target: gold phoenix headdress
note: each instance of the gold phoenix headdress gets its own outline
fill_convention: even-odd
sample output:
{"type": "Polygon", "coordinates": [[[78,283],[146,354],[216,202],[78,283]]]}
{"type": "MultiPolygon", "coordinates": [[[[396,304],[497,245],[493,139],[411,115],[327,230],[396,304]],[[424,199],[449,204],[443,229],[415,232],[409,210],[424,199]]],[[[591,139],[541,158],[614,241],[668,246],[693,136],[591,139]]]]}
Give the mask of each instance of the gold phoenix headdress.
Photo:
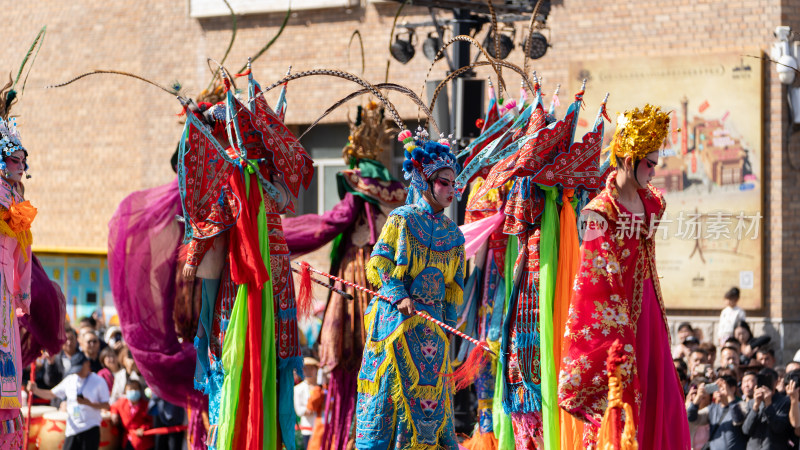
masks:
{"type": "Polygon", "coordinates": [[[660,149],[669,131],[670,113],[662,112],[660,107],[646,104],[643,109],[636,108],[618,116],[616,130],[609,146],[603,151],[609,153],[609,162],[611,166],[616,167],[618,158],[632,157],[634,162],[642,160],[649,153],[660,149]]]}

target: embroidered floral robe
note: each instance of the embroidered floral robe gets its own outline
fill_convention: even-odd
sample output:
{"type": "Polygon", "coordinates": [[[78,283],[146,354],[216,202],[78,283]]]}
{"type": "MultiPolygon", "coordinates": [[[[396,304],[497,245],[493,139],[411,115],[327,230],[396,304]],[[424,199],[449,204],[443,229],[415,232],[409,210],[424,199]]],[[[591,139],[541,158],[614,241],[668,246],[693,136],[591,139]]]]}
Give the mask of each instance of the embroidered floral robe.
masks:
{"type": "Polygon", "coordinates": [[[395,209],[389,216],[366,268],[368,278],[390,302],[376,298],[372,299],[365,315],[366,340],[361,368],[358,375],[357,425],[355,445],[357,449],[402,449],[429,450],[458,448],[452,418],[452,386],[442,374],[451,372],[448,337],[441,327],[416,315],[406,316],[398,311],[396,304],[407,296],[414,300],[414,307],[450,325],[455,325],[455,307],[463,301],[464,238],[454,222],[441,213],[434,214],[426,201],[420,197],[418,202],[395,209]]]}
{"type": "MultiPolygon", "coordinates": [[[[645,210],[644,218],[634,218],[617,200],[616,172],[611,172],[605,189],[582,210],[591,219],[581,249],[580,263],[563,339],[559,384],[559,405],[582,420],[589,416],[599,423],[607,406],[608,378],[605,368],[608,349],[615,340],[620,340],[628,360],[620,366],[624,401],[632,406],[637,427],[640,448],[689,448],[690,443],[681,443],[684,427],[688,437],[688,428],[679,381],[670,357],[666,316],[656,271],[654,235],[666,205],[660,193],[650,185],[639,191],[645,210]],[[652,386],[655,379],[660,386],[652,386]]],[[[598,431],[595,425],[587,424],[583,443],[589,447],[594,443],[598,431]]]]}
{"type": "Polygon", "coordinates": [[[29,313],[31,272],[32,267],[30,226],[37,211],[23,197],[21,193],[4,180],[0,179],[0,336],[0,402],[0,448],[14,448],[21,445],[22,431],[22,421],[20,415],[20,403],[22,360],[18,315],[29,313]]]}

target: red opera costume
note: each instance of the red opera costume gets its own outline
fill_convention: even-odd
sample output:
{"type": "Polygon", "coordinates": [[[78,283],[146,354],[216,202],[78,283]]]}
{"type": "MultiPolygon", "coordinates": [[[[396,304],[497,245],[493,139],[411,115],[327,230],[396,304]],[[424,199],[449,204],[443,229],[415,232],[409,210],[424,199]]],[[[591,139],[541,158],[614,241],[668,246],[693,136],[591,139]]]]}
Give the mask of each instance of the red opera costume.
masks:
{"type": "MultiPolygon", "coordinates": [[[[591,418],[595,423],[599,423],[608,404],[608,374],[606,370],[606,360],[611,343],[618,340],[627,359],[619,366],[622,391],[622,401],[632,406],[639,448],[686,449],[690,447],[688,427],[682,389],[670,355],[670,346],[666,314],[656,269],[654,237],[666,206],[665,200],[656,188],[650,185],[637,191],[644,207],[644,216],[632,215],[620,202],[616,170],[608,177],[605,189],[582,210],[588,221],[580,254],[579,267],[563,339],[558,398],[561,407],[581,419],[591,418]]],[[[597,424],[587,423],[583,443],[590,448],[597,436],[597,424]]],[[[617,158],[632,156],[641,160],[650,150],[657,151],[660,145],[629,153],[617,151],[617,158]]]]}

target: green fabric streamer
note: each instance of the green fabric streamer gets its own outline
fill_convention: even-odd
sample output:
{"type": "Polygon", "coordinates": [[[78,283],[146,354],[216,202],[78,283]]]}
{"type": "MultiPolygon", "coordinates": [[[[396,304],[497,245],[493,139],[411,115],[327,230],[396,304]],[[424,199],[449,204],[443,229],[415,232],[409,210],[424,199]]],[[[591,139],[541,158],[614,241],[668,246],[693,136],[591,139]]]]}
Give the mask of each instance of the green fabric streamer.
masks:
{"type": "MultiPolygon", "coordinates": [[[[275,449],[277,445],[278,427],[276,419],[278,414],[277,405],[277,360],[275,334],[274,328],[275,324],[275,317],[273,295],[273,286],[269,248],[269,232],[266,220],[266,214],[263,196],[263,192],[260,188],[261,201],[257,217],[260,251],[270,278],[264,285],[262,289],[262,330],[261,353],[263,407],[264,411],[263,416],[264,427],[263,440],[263,450],[275,449]]],[[[251,178],[256,176],[250,173],[251,178]]]]}
{"type": "MultiPolygon", "coordinates": [[[[515,450],[515,444],[513,432],[513,425],[510,417],[504,412],[503,405],[503,378],[504,368],[501,359],[498,359],[493,402],[493,425],[495,437],[498,439],[498,450],[515,450]]],[[[506,250],[504,271],[505,291],[505,297],[504,314],[510,314],[508,310],[511,293],[514,283],[514,265],[518,252],[518,240],[516,235],[509,236],[506,250]]]]}
{"type": "Polygon", "coordinates": [[[559,216],[556,202],[559,192],[557,187],[544,186],[540,185],[546,197],[542,221],[539,245],[540,253],[539,305],[540,311],[540,350],[541,360],[542,412],[545,449],[550,450],[558,450],[560,446],[559,419],[559,409],[557,401],[557,378],[556,365],[554,359],[554,302],[559,242],[559,216]]]}
{"type": "Polygon", "coordinates": [[[330,256],[331,263],[331,267],[338,267],[339,263],[340,263],[343,256],[343,252],[342,250],[344,239],[344,233],[339,233],[334,239],[332,244],[330,256]]]}
{"type": "Polygon", "coordinates": [[[247,285],[240,285],[238,289],[228,328],[223,345],[222,363],[225,375],[222,390],[222,401],[218,426],[217,449],[226,450],[231,448],[239,401],[240,385],[244,362],[248,310],[247,299],[248,290],[247,285]]]}

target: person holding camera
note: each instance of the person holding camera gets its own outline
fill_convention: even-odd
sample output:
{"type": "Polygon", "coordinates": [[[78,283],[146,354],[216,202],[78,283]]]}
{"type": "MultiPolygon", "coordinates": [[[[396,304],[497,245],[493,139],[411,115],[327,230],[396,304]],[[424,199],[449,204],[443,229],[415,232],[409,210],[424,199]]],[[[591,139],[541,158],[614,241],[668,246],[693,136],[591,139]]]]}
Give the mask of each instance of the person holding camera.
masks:
{"type": "Polygon", "coordinates": [[[83,352],[76,352],[70,360],[70,368],[65,378],[56,386],[50,390],[39,388],[33,381],[29,381],[28,388],[35,395],[41,398],[51,400],[57,397],[66,400],[67,413],[66,436],[62,450],[99,449],[100,440],[101,410],[110,408],[109,403],[109,391],[105,380],[91,370],[91,362],[83,352]]]}
{"type": "MultiPolygon", "coordinates": [[[[686,397],[686,404],[687,410],[692,403],[695,403],[698,410],[696,420],[689,424],[691,437],[692,449],[701,449],[708,443],[710,430],[708,419],[708,407],[712,401],[711,395],[708,391],[708,389],[702,388],[708,383],[708,379],[701,375],[693,379],[686,397]]],[[[715,386],[712,383],[707,386],[715,386]]]]}
{"type": "Polygon", "coordinates": [[[787,374],[785,378],[786,384],[786,396],[790,399],[789,420],[794,432],[793,440],[796,449],[800,444],[800,421],[800,369],[796,369],[792,371],[787,371],[787,374]]]}
{"type": "Polygon", "coordinates": [[[746,450],[747,439],[742,432],[742,425],[744,418],[742,411],[738,404],[739,400],[736,396],[737,381],[732,375],[723,375],[712,384],[701,383],[697,388],[696,392],[712,394],[714,401],[704,408],[704,412],[700,414],[700,406],[703,401],[704,395],[695,394],[687,408],[687,414],[690,425],[697,423],[701,415],[707,415],[709,427],[709,439],[707,444],[701,448],[711,450],[746,450]]]}
{"type": "Polygon", "coordinates": [[[741,430],[748,438],[747,450],[773,449],[778,450],[792,448],[790,441],[793,436],[793,430],[789,420],[790,404],[790,399],[786,396],[775,391],[775,386],[777,379],[777,374],[773,369],[765,368],[758,373],[756,379],[756,386],[752,400],[748,401],[746,409],[747,413],[741,430]]]}

